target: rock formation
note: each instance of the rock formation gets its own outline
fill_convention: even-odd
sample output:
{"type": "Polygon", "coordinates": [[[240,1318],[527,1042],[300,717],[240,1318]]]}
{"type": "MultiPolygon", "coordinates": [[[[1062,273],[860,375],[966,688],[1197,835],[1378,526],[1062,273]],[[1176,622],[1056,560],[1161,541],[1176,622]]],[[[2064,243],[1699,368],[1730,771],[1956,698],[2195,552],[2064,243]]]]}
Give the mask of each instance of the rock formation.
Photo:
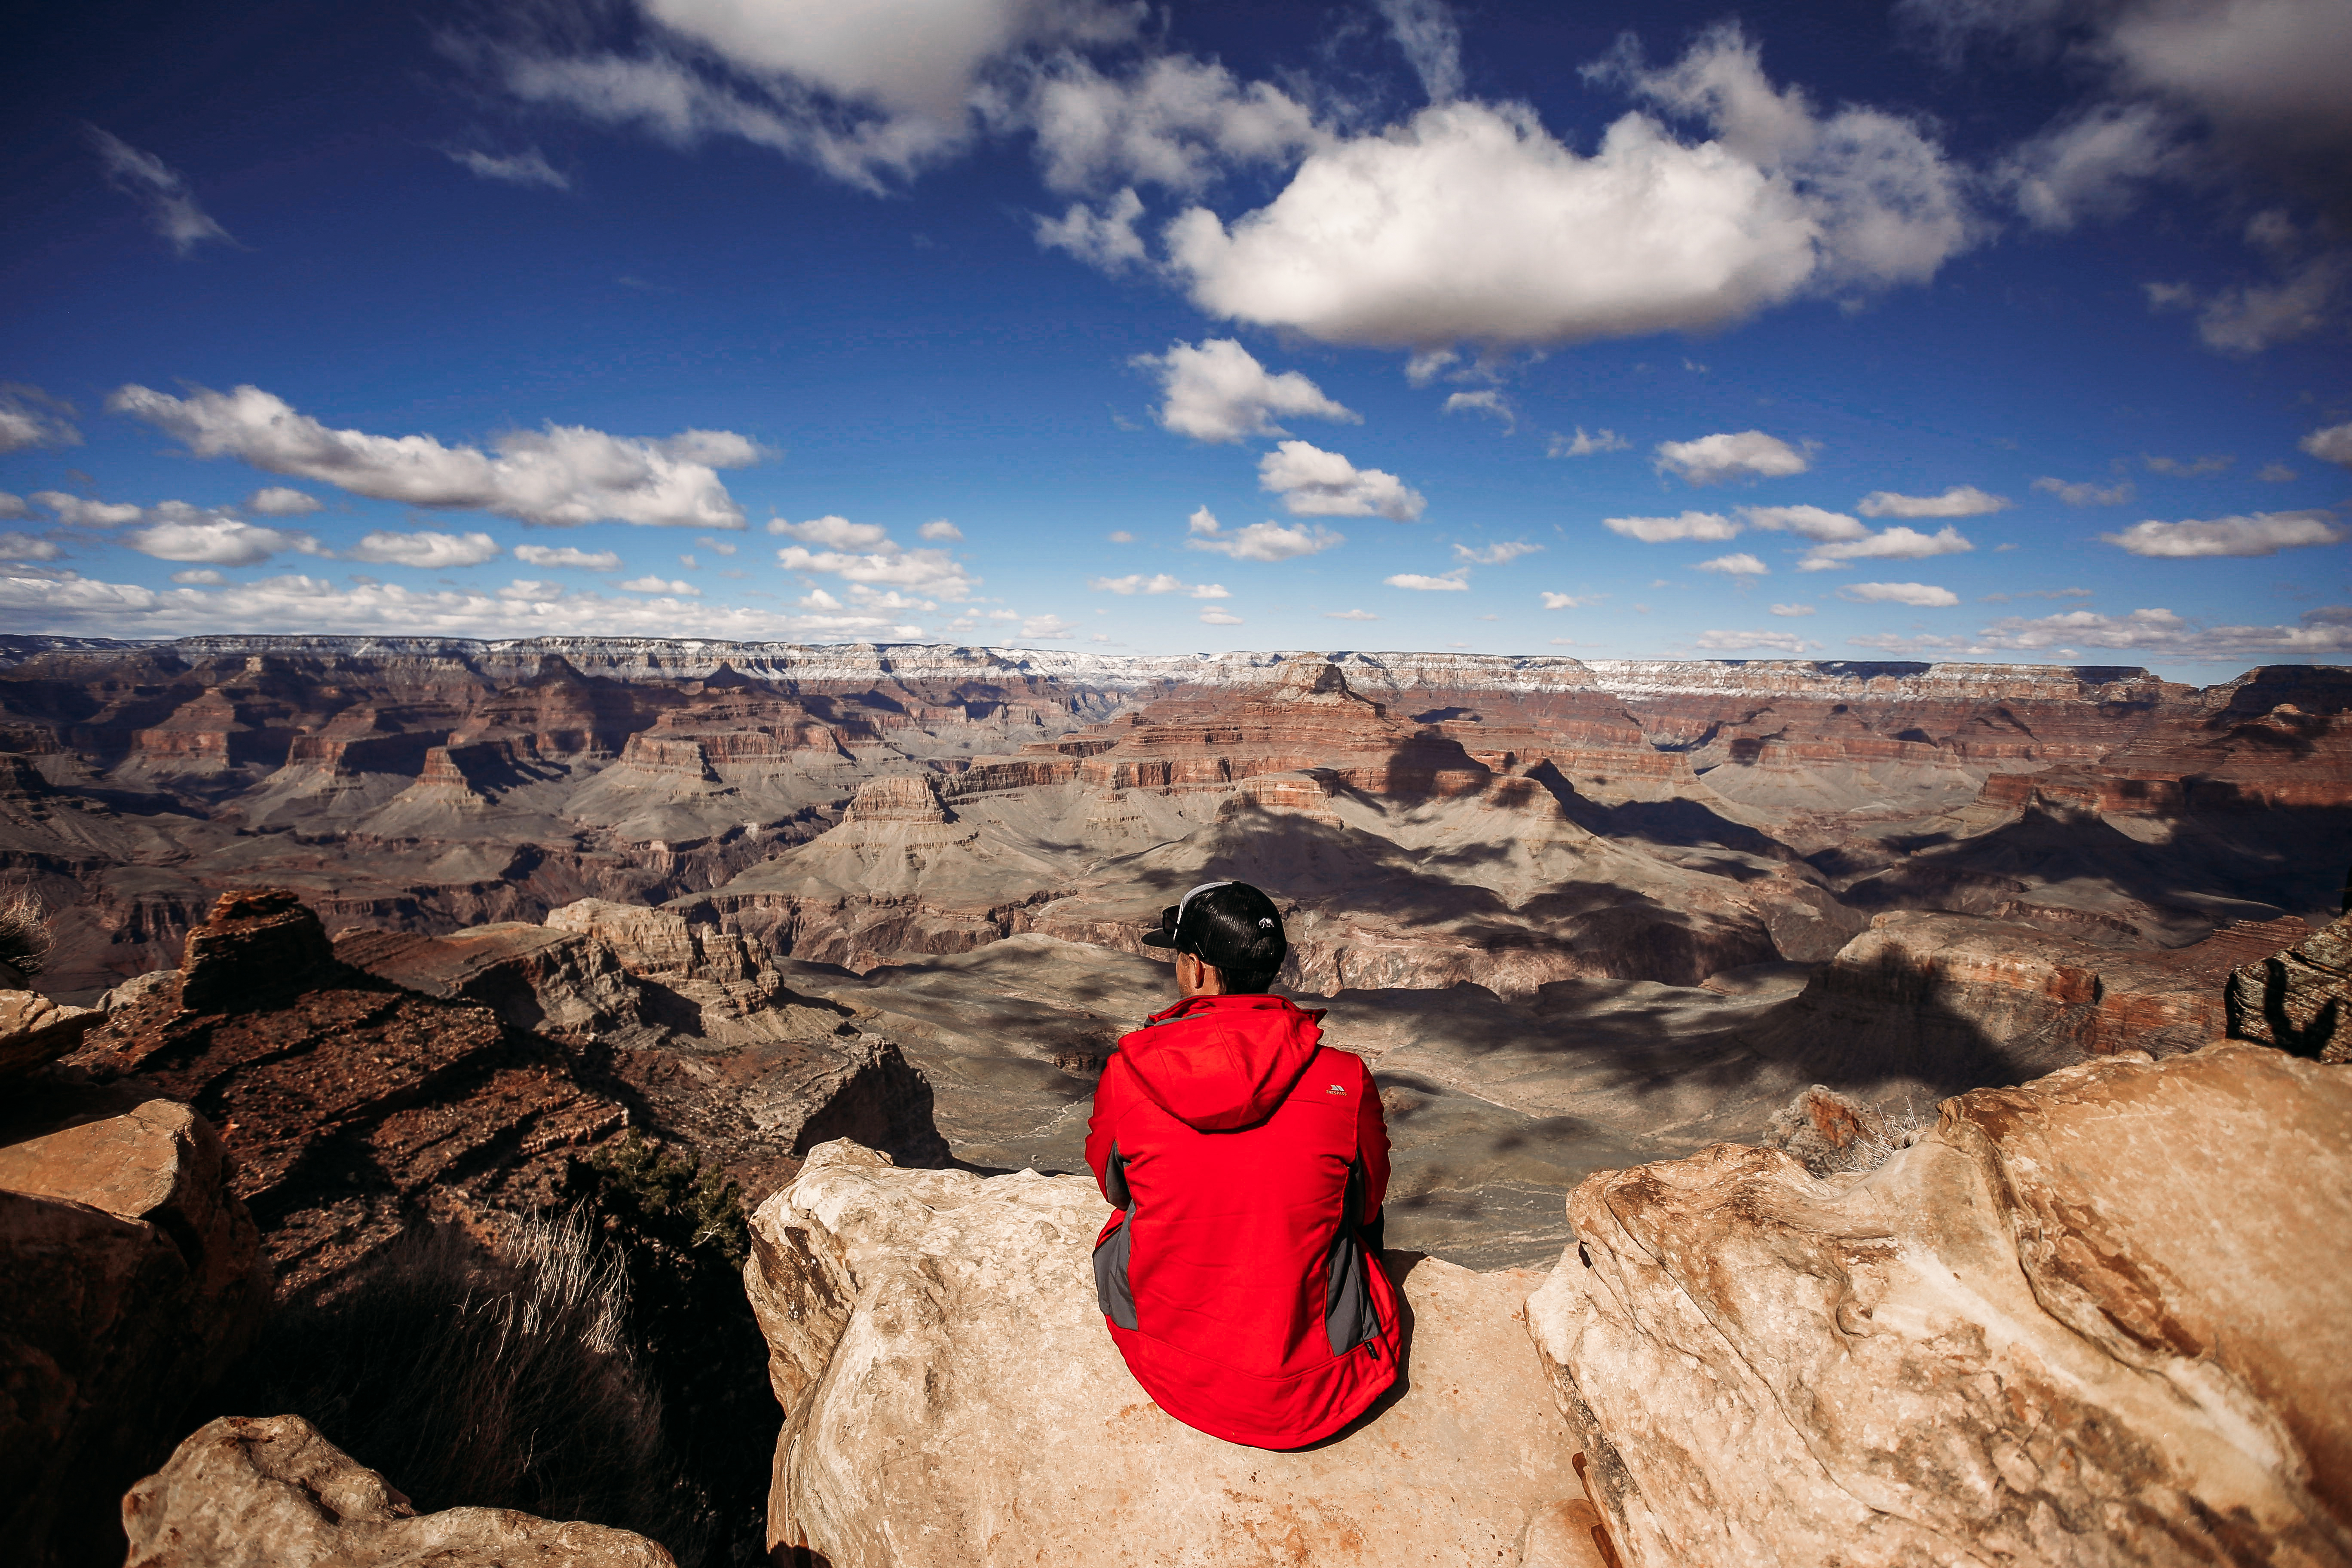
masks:
{"type": "Polygon", "coordinates": [[[671,1554],[641,1535],[589,1523],[551,1521],[507,1510],[468,1507],[420,1515],[384,1477],[353,1461],[300,1417],[223,1417],[188,1436],[159,1472],[142,1480],[121,1500],[122,1519],[131,1544],[126,1568],[383,1568],[426,1562],[442,1568],[673,1568],[671,1554]]]}
{"type": "Polygon", "coordinates": [[[212,1127],[188,1109],[136,1084],[100,1088],[63,1072],[17,1078],[0,1093],[0,1531],[12,1560],[37,1568],[120,1556],[120,1537],[110,1542],[113,1498],[168,1448],[183,1413],[243,1350],[270,1300],[253,1220],[231,1192],[226,1156],[212,1127]]]}
{"type": "Polygon", "coordinates": [[[2273,1046],[2329,1063],[2352,1062],[2352,915],[2347,915],[2292,948],[2247,963],[2231,973],[2226,995],[2229,1036],[2273,1046]]]}
{"type": "Polygon", "coordinates": [[[1538,1276],[1513,1272],[1480,1275],[1402,1252],[1386,1258],[1412,1307],[1409,1387],[1338,1438],[1300,1453],[1273,1453],[1223,1444],[1168,1419],[1131,1381],[1101,1324],[1086,1258],[1108,1207],[1087,1178],[903,1171],[856,1145],[836,1142],[816,1149],[795,1182],[760,1208],[745,1281],[770,1342],[770,1378],[790,1417],[779,1447],[769,1515],[772,1543],[808,1550],[838,1568],[1009,1563],[1475,1563],[1601,1568],[1588,1504],[1527,1336],[1519,1302],[1538,1276]]]}
{"type": "Polygon", "coordinates": [[[2352,1340],[2338,1305],[2348,1284],[2339,1238],[2352,1235],[2352,1078],[2257,1046],[2221,1045],[2158,1060],[2132,1051],[2074,1066],[2018,1088],[1978,1090],[1945,1103],[1937,1123],[1873,1170],[1816,1179],[1784,1152],[1722,1145],[1688,1159],[1590,1177],[1569,1201],[1577,1240],[1528,1304],[1529,1322],[1624,1561],[1634,1566],[1948,1563],[2352,1563],[2352,1340]]]}

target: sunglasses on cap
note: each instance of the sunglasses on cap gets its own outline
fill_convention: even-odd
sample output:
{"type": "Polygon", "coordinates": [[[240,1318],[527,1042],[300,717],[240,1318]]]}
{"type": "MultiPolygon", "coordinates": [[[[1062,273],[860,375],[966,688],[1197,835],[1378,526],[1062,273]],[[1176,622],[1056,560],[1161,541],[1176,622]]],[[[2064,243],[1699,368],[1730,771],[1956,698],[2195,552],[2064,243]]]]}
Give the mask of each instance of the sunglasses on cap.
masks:
{"type": "Polygon", "coordinates": [[[1203,883],[1190,889],[1176,905],[1165,908],[1161,912],[1160,931],[1145,936],[1144,941],[1147,945],[1164,947],[1178,947],[1180,931],[1186,913],[1193,898],[1217,889],[1235,885],[1231,879],[1203,883]]]}

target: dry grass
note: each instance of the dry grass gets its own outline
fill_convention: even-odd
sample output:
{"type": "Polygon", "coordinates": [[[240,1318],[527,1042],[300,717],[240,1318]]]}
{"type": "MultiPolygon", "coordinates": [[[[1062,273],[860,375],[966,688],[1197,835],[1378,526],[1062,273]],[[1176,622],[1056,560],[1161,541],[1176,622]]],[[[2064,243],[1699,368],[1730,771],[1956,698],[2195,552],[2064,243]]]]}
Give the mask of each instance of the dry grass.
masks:
{"type": "Polygon", "coordinates": [[[39,973],[51,946],[51,921],[38,896],[22,889],[0,890],[0,962],[11,965],[28,979],[39,973]]]}
{"type": "Polygon", "coordinates": [[[684,1565],[705,1559],[707,1503],[672,1451],[665,1434],[660,1394],[631,1349],[630,1295],[625,1261],[578,1215],[511,1220],[488,1251],[451,1230],[425,1231],[394,1249],[328,1301],[281,1310],[225,1397],[252,1414],[299,1414],[429,1511],[459,1505],[505,1506],[554,1520],[583,1520],[632,1529],[666,1544],[684,1565]]]}

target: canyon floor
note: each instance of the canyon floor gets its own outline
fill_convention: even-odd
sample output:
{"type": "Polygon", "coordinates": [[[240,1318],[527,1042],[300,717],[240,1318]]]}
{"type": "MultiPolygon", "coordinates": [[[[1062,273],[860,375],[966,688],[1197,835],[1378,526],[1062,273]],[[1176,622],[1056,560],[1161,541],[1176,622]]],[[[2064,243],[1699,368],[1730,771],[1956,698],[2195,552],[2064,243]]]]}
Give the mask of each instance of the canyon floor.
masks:
{"type": "Polygon", "coordinates": [[[1587,1173],[1772,1136],[1798,1092],[1818,1083],[1895,1117],[2122,1047],[2186,1050],[2220,1033],[2221,980],[2335,917],[2352,843],[2352,674],[2335,668],[2271,667],[2201,689],[2116,668],[1573,660],[1352,653],[1123,659],[1019,650],[635,641],[212,637],[154,646],[9,637],[0,646],[0,872],[57,915],[45,990],[73,1002],[168,968],[223,892],[280,888],[314,910],[352,971],[495,1014],[471,1023],[485,1053],[522,1050],[501,1028],[593,1056],[604,1078],[544,1112],[598,1138],[625,1121],[740,1174],[753,1202],[796,1167],[774,1116],[871,1118],[905,1140],[919,1080],[948,1158],[978,1171],[1076,1171],[1093,1080],[1116,1039],[1173,995],[1139,935],[1189,885],[1237,876],[1278,899],[1294,944],[1282,984],[1375,1068],[1398,1150],[1389,1240],[1475,1268],[1550,1264],[1567,1237],[1562,1195],[1587,1173]]]}

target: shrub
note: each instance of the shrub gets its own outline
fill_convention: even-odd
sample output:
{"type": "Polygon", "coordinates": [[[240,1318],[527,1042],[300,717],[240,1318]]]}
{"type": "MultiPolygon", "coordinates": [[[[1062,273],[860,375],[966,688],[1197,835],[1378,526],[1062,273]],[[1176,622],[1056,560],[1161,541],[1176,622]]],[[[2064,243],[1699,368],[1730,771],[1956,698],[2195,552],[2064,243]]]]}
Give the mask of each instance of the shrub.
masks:
{"type": "Polygon", "coordinates": [[[35,895],[22,889],[0,892],[0,962],[11,965],[27,979],[39,973],[51,945],[51,923],[42,901],[35,895]]]}

